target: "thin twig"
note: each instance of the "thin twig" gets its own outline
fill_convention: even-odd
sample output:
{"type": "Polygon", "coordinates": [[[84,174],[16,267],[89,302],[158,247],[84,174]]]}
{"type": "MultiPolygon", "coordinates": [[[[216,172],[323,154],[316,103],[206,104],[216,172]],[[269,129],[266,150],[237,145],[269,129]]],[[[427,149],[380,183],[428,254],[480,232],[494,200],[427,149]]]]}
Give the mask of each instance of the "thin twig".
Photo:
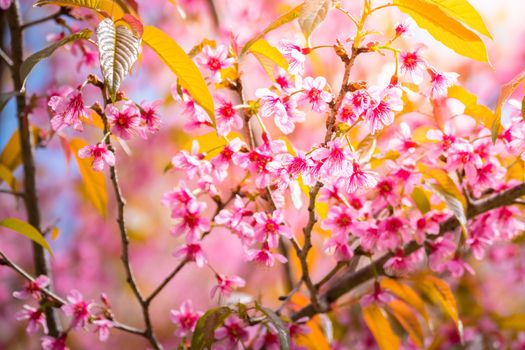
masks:
{"type": "Polygon", "coordinates": [[[71,12],[70,11],[67,7],[62,7],[55,13],[47,16],[30,22],[24,23],[21,27],[22,31],[32,26],[34,26],[51,20],[55,20],[61,16],[63,15],[67,15],[71,12]]]}
{"type": "Polygon", "coordinates": [[[175,268],[163,281],[145,300],[146,304],[150,304],[153,299],[163,290],[165,286],[169,284],[169,283],[181,269],[185,266],[188,261],[186,258],[185,260],[181,261],[175,268]]]}
{"type": "Polygon", "coordinates": [[[22,192],[18,192],[10,190],[0,189],[0,193],[9,194],[14,196],[23,198],[24,197],[24,193],[22,192]]]}
{"type": "MultiPolygon", "coordinates": [[[[12,269],[25,279],[31,282],[35,282],[35,278],[33,277],[27,272],[10,259],[2,252],[0,250],[0,264],[8,267],[12,269]]],[[[56,306],[56,307],[60,307],[68,303],[66,300],[52,291],[46,288],[41,288],[42,293],[52,300],[56,306]]],[[[144,336],[144,331],[128,325],[119,322],[113,319],[112,322],[114,328],[130,333],[139,335],[144,336]]]]}
{"type": "Polygon", "coordinates": [[[13,66],[13,62],[12,60],[6,52],[1,48],[0,49],[0,56],[5,62],[9,67],[11,67],[13,66]]]}

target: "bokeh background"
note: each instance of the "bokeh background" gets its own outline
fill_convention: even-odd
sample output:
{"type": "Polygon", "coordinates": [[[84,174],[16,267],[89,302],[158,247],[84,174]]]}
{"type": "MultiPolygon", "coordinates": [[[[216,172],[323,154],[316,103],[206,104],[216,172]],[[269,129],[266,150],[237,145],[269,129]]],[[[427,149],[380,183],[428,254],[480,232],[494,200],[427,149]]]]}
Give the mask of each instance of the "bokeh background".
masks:
{"type": "MultiPolygon", "coordinates": [[[[44,147],[36,149],[37,179],[43,227],[56,226],[59,234],[51,243],[56,256],[52,261],[58,293],[64,295],[73,288],[80,290],[87,299],[98,299],[100,291],[107,294],[118,318],[134,326],[142,323],[140,311],[125,280],[120,260],[120,245],[115,219],[115,203],[109,188],[108,217],[102,218],[83,194],[81,179],[73,160],[69,165],[57,138],[44,147]]],[[[163,171],[176,151],[187,147],[191,137],[182,131],[184,119],[170,92],[176,77],[146,48],[142,59],[122,87],[136,102],[160,99],[165,101],[160,112],[163,123],[160,132],[146,140],[137,138],[129,143],[130,154],[117,150],[118,165],[124,194],[127,200],[127,222],[130,230],[132,263],[141,288],[150,292],[178,262],[171,254],[183,242],[169,234],[171,224],[169,210],[160,205],[161,195],[175,186],[184,175],[163,171]]],[[[424,30],[416,29],[416,36],[406,41],[406,47],[414,47],[419,41],[428,46],[423,55],[439,70],[460,72],[460,83],[479,96],[479,101],[490,107],[495,106],[501,84],[509,80],[525,66],[525,0],[470,0],[485,20],[495,40],[485,40],[493,67],[461,57],[431,38],[424,30]]],[[[138,0],[141,16],[146,24],[153,24],[169,32],[187,51],[207,37],[228,45],[231,32],[242,43],[258,32],[278,16],[299,3],[298,1],[215,0],[220,24],[218,31],[205,0],[177,0],[186,15],[185,19],[173,4],[166,0],[138,0]]],[[[469,276],[459,283],[468,293],[461,303],[464,313],[472,312],[479,306],[503,315],[525,311],[525,264],[516,259],[492,258],[489,254],[489,262],[473,263],[477,272],[475,284],[469,276]],[[505,279],[511,273],[519,277],[513,284],[505,279]]],[[[275,305],[283,290],[280,266],[266,268],[246,263],[239,243],[226,232],[217,231],[205,240],[204,247],[211,265],[221,272],[239,275],[248,281],[242,293],[261,298],[268,306],[275,305]]],[[[155,326],[162,340],[175,344],[174,327],[169,318],[169,309],[178,309],[183,300],[191,298],[196,309],[204,310],[218,303],[208,297],[215,280],[211,271],[188,264],[152,305],[155,326]]],[[[55,55],[37,66],[27,82],[27,93],[41,95],[46,91],[80,84],[90,72],[100,76],[98,66],[77,68],[79,56],[60,48],[55,55]]],[[[9,295],[22,286],[22,282],[11,270],[0,268],[0,349],[38,349],[37,338],[26,338],[24,331],[25,325],[14,320],[14,314],[22,306],[9,295]]],[[[119,332],[113,331],[108,343],[99,343],[95,334],[81,333],[72,336],[71,349],[145,349],[143,339],[127,335],[125,340],[119,332]]],[[[351,36],[354,28],[344,15],[334,10],[311,38],[314,45],[332,44],[338,38],[343,40],[351,36]]],[[[330,84],[337,86],[341,78],[341,66],[333,52],[318,50],[311,57],[308,67],[310,74],[326,76],[330,84]]],[[[30,241],[0,229],[0,248],[21,265],[32,271],[30,241]]],[[[378,83],[388,81],[393,66],[385,60],[366,57],[357,63],[353,78],[378,83]]],[[[25,32],[26,56],[46,46],[50,34],[60,34],[61,29],[53,22],[33,27],[25,32]]],[[[253,97],[255,88],[270,86],[270,81],[253,57],[242,63],[243,79],[248,97],[253,97]]],[[[297,145],[310,143],[324,135],[324,120],[309,117],[290,138],[297,145]]],[[[403,17],[397,9],[388,9],[374,16],[367,27],[389,33],[403,17]]],[[[17,127],[12,100],[0,115],[0,151],[4,147],[17,127]]],[[[24,216],[23,203],[0,193],[0,217],[24,216]]],[[[297,23],[291,23],[267,35],[268,41],[275,45],[280,38],[301,38],[297,23]]],[[[49,129],[49,115],[43,98],[31,117],[32,122],[44,131],[49,129]]],[[[32,8],[32,0],[22,0],[24,21],[40,18],[55,10],[46,8],[32,8]]],[[[316,280],[330,267],[331,260],[324,257],[321,248],[312,252],[317,261],[313,273],[316,280]]],[[[99,129],[87,127],[83,134],[68,131],[69,136],[82,137],[92,143],[100,139],[99,129]]],[[[1,92],[11,91],[9,72],[3,66],[0,72],[1,92]]],[[[8,47],[10,39],[5,27],[6,14],[2,13],[1,47],[8,47]]],[[[494,254],[519,254],[519,250],[510,246],[494,248],[494,254]]],[[[360,9],[359,1],[341,1],[344,7],[355,13],[360,9]]],[[[301,217],[289,215],[288,220],[300,228],[301,217]]],[[[319,247],[324,237],[320,235],[315,239],[319,247]]],[[[88,92],[88,103],[96,98],[88,92]]]]}

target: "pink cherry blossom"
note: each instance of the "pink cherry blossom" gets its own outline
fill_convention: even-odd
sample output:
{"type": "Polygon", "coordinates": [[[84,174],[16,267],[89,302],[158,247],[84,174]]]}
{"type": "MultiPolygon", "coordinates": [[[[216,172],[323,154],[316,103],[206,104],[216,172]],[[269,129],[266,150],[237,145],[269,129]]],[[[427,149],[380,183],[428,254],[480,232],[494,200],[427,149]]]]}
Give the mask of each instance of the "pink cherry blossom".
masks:
{"type": "Polygon", "coordinates": [[[353,223],[352,211],[348,207],[340,205],[332,206],[329,210],[327,218],[321,222],[321,228],[325,230],[331,230],[333,236],[339,236],[346,237],[350,231],[353,223]]]}
{"type": "Polygon", "coordinates": [[[47,287],[50,283],[48,276],[42,275],[38,277],[33,281],[28,281],[25,286],[23,290],[13,292],[13,296],[18,299],[27,299],[31,297],[36,300],[39,300],[43,296],[42,289],[47,287]]]}
{"type": "Polygon", "coordinates": [[[407,37],[408,37],[412,36],[416,26],[414,22],[411,18],[407,17],[407,18],[403,19],[403,21],[397,24],[396,25],[394,29],[395,29],[396,37],[402,36],[407,37]]]}
{"type": "Polygon", "coordinates": [[[271,252],[269,247],[267,243],[263,243],[262,248],[259,250],[255,249],[251,250],[251,249],[246,250],[246,256],[248,261],[253,261],[264,265],[271,268],[274,264],[276,259],[283,264],[289,260],[281,254],[271,252]]]}
{"type": "Polygon", "coordinates": [[[321,173],[326,177],[347,174],[350,167],[350,161],[353,157],[349,149],[343,146],[343,141],[340,139],[336,139],[328,142],[325,147],[320,147],[314,150],[311,154],[312,159],[322,162],[321,173]]]}
{"type": "Polygon", "coordinates": [[[194,243],[188,243],[181,247],[176,250],[173,254],[175,258],[183,256],[186,260],[190,261],[194,261],[198,267],[202,267],[207,264],[207,260],[205,256],[201,245],[198,241],[194,243]]]}
{"type": "Polygon", "coordinates": [[[417,85],[421,84],[423,80],[424,74],[426,67],[426,63],[421,57],[418,52],[420,48],[410,52],[401,52],[399,60],[400,60],[401,72],[406,74],[407,73],[409,74],[413,83],[417,85]]]}
{"type": "Polygon", "coordinates": [[[102,171],[104,168],[104,163],[111,167],[115,165],[115,156],[113,152],[108,149],[106,143],[96,143],[98,144],[88,146],[81,148],[78,152],[78,156],[81,158],[92,158],[92,166],[93,170],[98,171],[102,171]]]}
{"type": "Polygon", "coordinates": [[[205,158],[205,154],[199,152],[199,144],[197,140],[193,140],[192,145],[191,153],[186,150],[183,150],[178,153],[172,158],[171,162],[174,167],[179,170],[183,170],[187,175],[190,180],[198,173],[201,175],[211,170],[211,163],[203,158],[205,158]]]}
{"type": "Polygon", "coordinates": [[[224,136],[228,135],[232,129],[238,130],[242,128],[243,124],[243,120],[234,108],[233,103],[221,96],[216,96],[217,103],[215,111],[216,117],[217,131],[219,135],[224,136]]]}
{"type": "Polygon", "coordinates": [[[41,337],[41,344],[43,349],[46,350],[69,350],[69,349],[66,345],[66,335],[63,335],[62,337],[56,338],[49,336],[45,336],[41,337]]]}
{"type": "Polygon", "coordinates": [[[179,337],[183,337],[187,336],[193,332],[195,328],[196,324],[198,320],[204,313],[199,311],[194,312],[191,300],[187,300],[181,304],[180,310],[170,310],[170,316],[171,320],[177,327],[175,335],[179,337]]]}
{"type": "Polygon", "coordinates": [[[324,91],[326,84],[326,79],[323,77],[316,77],[315,79],[311,77],[305,77],[302,83],[302,86],[304,91],[301,95],[301,101],[310,103],[313,111],[321,113],[328,110],[328,104],[332,99],[332,95],[326,91],[324,91]]]}
{"type": "Polygon", "coordinates": [[[218,339],[225,341],[226,349],[236,349],[238,341],[244,341],[248,340],[249,334],[245,326],[242,321],[238,317],[234,315],[229,317],[224,323],[224,325],[216,330],[214,335],[218,339]]]}
{"type": "Polygon", "coordinates": [[[83,129],[82,118],[89,118],[90,113],[84,104],[82,94],[79,89],[76,89],[64,96],[52,96],[50,99],[48,104],[52,109],[54,116],[51,120],[52,127],[56,132],[67,126],[73,126],[74,130],[82,131],[83,129]]]}
{"type": "Polygon", "coordinates": [[[379,283],[376,282],[374,285],[374,289],[372,293],[364,295],[361,299],[360,303],[363,308],[368,306],[372,304],[380,304],[378,305],[387,304],[395,298],[389,293],[380,287],[379,283]]]}
{"type": "Polygon", "coordinates": [[[210,229],[210,220],[203,215],[206,208],[206,203],[197,201],[191,201],[184,210],[185,211],[175,212],[173,217],[176,222],[171,231],[173,235],[177,236],[185,234],[188,243],[193,243],[197,241],[200,235],[210,229]]]}
{"type": "Polygon", "coordinates": [[[132,101],[129,101],[124,104],[120,110],[115,105],[107,105],[105,111],[111,128],[111,132],[124,140],[128,140],[139,132],[140,124],[140,112],[132,101]]]}
{"type": "Polygon", "coordinates": [[[290,230],[286,225],[284,221],[284,213],[280,210],[276,210],[271,213],[263,212],[258,212],[253,215],[256,222],[255,231],[255,237],[258,241],[263,242],[267,240],[270,248],[273,248],[277,247],[279,237],[282,236],[286,238],[292,238],[292,234],[290,230]]]}
{"type": "Polygon", "coordinates": [[[348,238],[341,235],[339,236],[335,236],[328,239],[325,243],[325,252],[330,255],[334,255],[336,260],[341,262],[348,261],[354,256],[354,254],[348,242],[348,238]]]}
{"type": "Polygon", "coordinates": [[[12,0],[0,0],[0,9],[5,10],[6,10],[11,6],[12,0]]]}
{"type": "Polygon", "coordinates": [[[160,117],[158,116],[157,111],[159,107],[162,103],[162,100],[157,100],[150,103],[141,102],[140,109],[140,126],[139,133],[142,138],[146,139],[148,133],[153,134],[159,131],[161,123],[160,117]]]}
{"type": "Polygon", "coordinates": [[[294,42],[286,39],[281,39],[278,44],[278,49],[289,62],[289,66],[288,70],[291,75],[302,74],[304,71],[304,65],[306,58],[301,47],[294,42]]]}
{"type": "Polygon", "coordinates": [[[244,279],[234,275],[232,276],[228,276],[218,273],[216,276],[218,284],[211,289],[210,295],[212,299],[218,291],[221,296],[226,296],[230,295],[233,291],[235,289],[244,287],[246,283],[244,279]]]}
{"type": "Polygon", "coordinates": [[[95,327],[94,331],[98,333],[99,337],[100,342],[105,342],[109,338],[110,330],[110,329],[114,327],[114,325],[112,321],[104,319],[100,319],[92,321],[92,323],[95,327]]]}
{"type": "Polygon", "coordinates": [[[460,75],[454,72],[445,72],[441,73],[437,71],[433,68],[428,68],[428,72],[431,78],[430,87],[428,94],[429,97],[433,99],[439,99],[447,96],[448,88],[455,84],[460,75]]]}
{"type": "Polygon", "coordinates": [[[23,305],[24,310],[17,312],[15,316],[16,320],[20,321],[23,320],[28,320],[28,324],[26,330],[29,335],[33,334],[38,331],[38,329],[40,326],[46,335],[48,331],[45,318],[45,315],[42,310],[34,308],[28,305],[23,305]]]}
{"type": "Polygon", "coordinates": [[[393,123],[395,112],[401,111],[403,107],[403,103],[401,99],[402,92],[400,88],[396,86],[390,86],[386,88],[375,87],[369,88],[369,92],[372,97],[372,102],[365,115],[365,120],[368,124],[372,133],[374,133],[393,123]]]}
{"type": "Polygon", "coordinates": [[[364,170],[361,167],[358,162],[354,161],[353,160],[351,168],[352,169],[350,175],[342,177],[342,181],[344,184],[345,188],[348,193],[352,193],[360,190],[364,190],[372,188],[376,186],[378,181],[378,174],[372,171],[364,170]]]}
{"type": "Polygon", "coordinates": [[[220,82],[221,78],[220,71],[232,65],[234,61],[233,57],[228,57],[228,48],[223,45],[218,45],[214,50],[211,46],[206,45],[203,49],[201,54],[197,56],[196,60],[202,67],[207,69],[211,74],[211,80],[214,82],[220,82]]]}
{"type": "Polygon", "coordinates": [[[72,290],[67,297],[68,303],[62,306],[62,310],[67,316],[71,317],[71,328],[84,328],[87,324],[90,313],[91,304],[85,301],[84,300],[82,294],[76,290],[72,290]]]}

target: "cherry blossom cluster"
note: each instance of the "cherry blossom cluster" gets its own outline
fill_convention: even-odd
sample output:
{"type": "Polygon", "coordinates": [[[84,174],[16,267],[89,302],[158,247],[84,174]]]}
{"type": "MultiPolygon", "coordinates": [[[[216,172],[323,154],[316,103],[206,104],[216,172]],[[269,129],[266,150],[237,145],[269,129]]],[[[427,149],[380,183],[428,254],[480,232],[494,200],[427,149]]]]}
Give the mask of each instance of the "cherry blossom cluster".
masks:
{"type": "Polygon", "coordinates": [[[82,330],[91,331],[97,333],[100,341],[107,341],[110,329],[114,326],[112,319],[112,314],[109,302],[107,298],[103,293],[101,296],[101,304],[85,301],[81,293],[76,290],[72,290],[68,296],[66,301],[57,300],[53,297],[47,294],[46,289],[49,285],[49,281],[48,277],[41,275],[33,281],[28,281],[23,290],[13,292],[13,296],[18,299],[35,301],[38,306],[34,307],[28,304],[24,305],[22,310],[14,316],[19,321],[27,322],[26,332],[29,334],[35,334],[41,330],[44,335],[41,338],[41,345],[44,350],[68,350],[66,343],[67,336],[70,331],[77,330],[82,330]],[[60,303],[65,302],[60,308],[62,312],[69,320],[69,327],[57,338],[47,335],[48,331],[46,323],[46,316],[44,312],[43,306],[47,304],[53,305],[58,302],[60,303]]]}

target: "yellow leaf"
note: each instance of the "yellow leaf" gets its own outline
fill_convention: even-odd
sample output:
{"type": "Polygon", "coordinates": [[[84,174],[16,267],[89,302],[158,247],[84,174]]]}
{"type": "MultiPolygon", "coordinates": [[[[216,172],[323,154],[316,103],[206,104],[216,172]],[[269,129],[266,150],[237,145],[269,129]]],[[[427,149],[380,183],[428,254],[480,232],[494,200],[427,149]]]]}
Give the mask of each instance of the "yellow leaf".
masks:
{"type": "Polygon", "coordinates": [[[523,71],[502,87],[497,103],[495,112],[494,121],[492,125],[492,138],[493,142],[495,142],[500,131],[501,125],[501,116],[504,103],[508,100],[514,91],[525,79],[525,68],[523,71]]]}
{"type": "Polygon", "coordinates": [[[179,80],[179,84],[187,90],[192,97],[208,114],[215,124],[214,105],[212,97],[207,85],[199,70],[195,64],[179,45],[168,35],[159,29],[153,26],[145,26],[142,39],[147,45],[151,47],[166,64],[177,76],[179,80]]]}
{"type": "Polygon", "coordinates": [[[459,21],[480,33],[492,39],[492,37],[483,20],[481,16],[473,6],[466,0],[430,0],[437,5],[448,15],[459,21]]]}
{"type": "Polygon", "coordinates": [[[286,70],[288,69],[288,63],[281,53],[274,47],[269,44],[265,39],[260,39],[251,46],[250,51],[259,61],[269,76],[273,78],[273,72],[274,64],[269,64],[263,59],[269,60],[275,64],[286,70]]]}
{"type": "Polygon", "coordinates": [[[458,100],[463,103],[466,107],[477,104],[477,99],[476,95],[470,92],[463,87],[458,85],[454,85],[448,89],[448,97],[450,98],[454,98],[458,100]]]}
{"type": "Polygon", "coordinates": [[[499,326],[501,329],[517,331],[525,331],[525,314],[521,313],[522,314],[514,314],[509,316],[503,317],[498,317],[497,322],[499,326]]]}
{"type": "Polygon", "coordinates": [[[386,290],[395,295],[406,303],[411,306],[417,311],[428,321],[429,317],[427,312],[423,301],[419,295],[409,286],[405,284],[400,283],[395,280],[388,278],[383,278],[380,283],[381,287],[386,290]]]}
{"type": "Polygon", "coordinates": [[[418,167],[425,178],[435,180],[437,184],[430,184],[431,187],[438,196],[446,203],[450,210],[452,210],[458,220],[463,226],[466,225],[467,220],[465,211],[467,207],[466,199],[456,185],[454,181],[450,178],[445,170],[437,168],[428,168],[421,164],[418,167]]]}
{"type": "Polygon", "coordinates": [[[78,150],[88,145],[83,139],[75,138],[70,141],[70,147],[78,166],[78,168],[82,178],[85,192],[90,201],[104,218],[106,215],[107,203],[108,199],[106,190],[104,172],[93,171],[90,159],[83,159],[78,156],[78,150]]]}
{"type": "Polygon", "coordinates": [[[430,275],[424,275],[420,280],[418,284],[421,288],[434,303],[439,304],[444,311],[448,314],[459,327],[460,323],[456,301],[454,296],[450,288],[446,282],[434,276],[430,275]]]}
{"type": "Polygon", "coordinates": [[[481,39],[475,33],[463,26],[460,22],[449,15],[432,0],[394,0],[394,4],[398,6],[401,10],[411,16],[420,27],[428,31],[434,38],[461,55],[483,62],[488,62],[488,58],[485,45],[481,39]]]}
{"type": "Polygon", "coordinates": [[[391,313],[397,320],[405,330],[408,334],[410,338],[418,348],[423,348],[424,344],[424,334],[420,324],[415,314],[412,309],[403,302],[398,300],[394,300],[390,302],[389,301],[388,306],[391,313]]]}
{"type": "Polygon", "coordinates": [[[395,350],[400,348],[400,340],[398,336],[394,333],[388,320],[384,314],[384,311],[374,304],[372,304],[363,310],[364,315],[364,319],[367,325],[374,337],[378,345],[381,350],[395,350]]]}
{"type": "Polygon", "coordinates": [[[476,121],[480,121],[487,126],[492,125],[494,118],[494,113],[487,107],[483,105],[477,103],[477,98],[475,95],[464,88],[456,85],[449,88],[448,95],[449,98],[454,98],[462,102],[465,106],[464,114],[474,117],[476,121]]]}
{"type": "Polygon", "coordinates": [[[5,181],[10,188],[14,191],[15,191],[16,193],[17,189],[16,179],[12,173],[11,170],[1,163],[0,164],[0,185],[2,181],[5,181]]]}
{"type": "Polygon", "coordinates": [[[428,197],[425,192],[421,187],[415,187],[411,193],[411,197],[419,210],[422,214],[426,214],[427,212],[431,210],[431,204],[428,197]]]}
{"type": "Polygon", "coordinates": [[[22,160],[21,156],[20,143],[20,139],[18,130],[13,133],[13,134],[2,152],[0,156],[0,163],[4,165],[12,171],[21,164],[22,160]]]}
{"type": "Polygon", "coordinates": [[[34,6],[55,5],[60,6],[79,7],[83,7],[92,9],[97,11],[106,13],[115,19],[119,19],[123,17],[125,13],[121,7],[115,2],[110,0],[37,0],[34,6]]]}
{"type": "Polygon", "coordinates": [[[0,221],[0,226],[8,228],[17,232],[29,238],[49,251],[52,256],[53,254],[49,245],[42,234],[34,227],[28,223],[19,219],[15,218],[7,218],[0,221]]]}
{"type": "Polygon", "coordinates": [[[301,4],[280,17],[273,22],[267,27],[259,34],[254,37],[247,42],[246,43],[241,51],[241,56],[245,54],[255,42],[264,37],[268,33],[278,28],[284,24],[288,23],[299,17],[303,4],[301,4]]]}

